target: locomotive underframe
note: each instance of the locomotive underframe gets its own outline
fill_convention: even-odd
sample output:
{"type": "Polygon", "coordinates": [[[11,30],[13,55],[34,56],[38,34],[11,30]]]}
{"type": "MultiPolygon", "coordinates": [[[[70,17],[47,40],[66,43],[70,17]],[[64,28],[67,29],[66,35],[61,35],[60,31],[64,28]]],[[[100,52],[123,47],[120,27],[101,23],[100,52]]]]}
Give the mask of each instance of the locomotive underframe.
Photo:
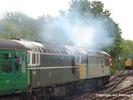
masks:
{"type": "Polygon", "coordinates": [[[72,99],[73,96],[79,96],[77,95],[82,94],[86,92],[90,92],[91,93],[98,90],[103,89],[106,84],[109,83],[110,77],[111,76],[102,76],[104,77],[100,77],[88,79],[81,80],[68,83],[62,84],[57,84],[47,87],[41,87],[35,88],[33,89],[32,87],[32,91],[31,94],[28,96],[28,100],[29,100],[35,98],[38,100],[61,100],[65,98],[68,98],[69,100],[72,99]],[[31,98],[29,99],[29,97],[30,95],[31,98]]]}

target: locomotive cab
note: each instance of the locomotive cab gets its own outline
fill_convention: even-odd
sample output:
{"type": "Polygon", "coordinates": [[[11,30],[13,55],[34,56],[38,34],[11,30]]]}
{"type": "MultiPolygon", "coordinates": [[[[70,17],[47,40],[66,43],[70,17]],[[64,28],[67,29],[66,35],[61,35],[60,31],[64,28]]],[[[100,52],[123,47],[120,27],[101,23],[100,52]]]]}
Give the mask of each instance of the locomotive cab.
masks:
{"type": "Polygon", "coordinates": [[[0,95],[4,95],[4,94],[16,92],[21,91],[27,87],[27,80],[28,82],[27,75],[27,63],[26,59],[27,61],[26,53],[27,55],[26,51],[23,51],[23,49],[18,47],[19,45],[19,44],[9,40],[0,40],[0,48],[1,46],[0,51],[0,95]],[[15,47],[12,47],[12,45],[13,43],[15,47]]]}

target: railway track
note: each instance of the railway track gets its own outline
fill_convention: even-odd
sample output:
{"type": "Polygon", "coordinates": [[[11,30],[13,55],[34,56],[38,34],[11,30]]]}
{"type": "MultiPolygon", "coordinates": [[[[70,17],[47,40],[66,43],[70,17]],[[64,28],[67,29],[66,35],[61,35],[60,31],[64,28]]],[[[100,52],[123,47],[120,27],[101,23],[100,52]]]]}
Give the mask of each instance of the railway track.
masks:
{"type": "Polygon", "coordinates": [[[131,84],[131,85],[123,89],[120,89],[112,92],[110,93],[115,95],[111,98],[110,96],[108,99],[113,100],[117,100],[121,99],[126,100],[130,97],[133,97],[133,93],[132,95],[133,91],[133,84],[131,84]]]}
{"type": "Polygon", "coordinates": [[[87,93],[83,95],[73,99],[74,100],[119,100],[125,95],[123,94],[127,94],[127,96],[123,98],[125,98],[124,100],[128,100],[126,99],[128,95],[129,97],[128,93],[129,94],[133,93],[133,84],[130,86],[123,89],[116,89],[116,88],[120,83],[124,81],[124,79],[125,79],[132,74],[130,71],[121,71],[119,74],[112,78],[110,83],[106,86],[105,85],[105,89],[101,91],[96,92],[91,94],[89,93],[87,93]]]}

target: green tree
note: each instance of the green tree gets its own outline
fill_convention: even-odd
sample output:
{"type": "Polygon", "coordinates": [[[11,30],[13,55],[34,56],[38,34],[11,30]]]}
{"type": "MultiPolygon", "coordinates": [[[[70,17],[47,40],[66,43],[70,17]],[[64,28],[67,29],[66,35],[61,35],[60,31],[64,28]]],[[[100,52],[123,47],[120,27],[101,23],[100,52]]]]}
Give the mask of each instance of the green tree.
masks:
{"type": "Polygon", "coordinates": [[[69,11],[72,13],[77,13],[83,16],[110,16],[110,14],[111,14],[109,10],[105,9],[104,8],[104,4],[102,2],[98,1],[94,1],[90,2],[87,0],[72,0],[71,4],[70,2],[70,7],[69,11]]]}
{"type": "Polygon", "coordinates": [[[82,16],[88,16],[89,15],[90,17],[91,11],[91,6],[90,2],[87,1],[89,0],[72,0],[70,4],[70,7],[69,12],[73,14],[80,14],[82,16]]]}
{"type": "Polygon", "coordinates": [[[9,38],[20,38],[33,40],[37,38],[39,33],[39,29],[40,30],[37,21],[38,23],[38,21],[30,17],[29,17],[24,14],[17,12],[8,12],[10,13],[6,13],[3,17],[2,21],[2,25],[4,30],[2,33],[2,37],[9,38]]]}
{"type": "Polygon", "coordinates": [[[123,40],[125,39],[122,40],[123,52],[122,50],[123,58],[125,58],[131,56],[133,56],[133,41],[129,40],[123,40]]]}
{"type": "Polygon", "coordinates": [[[91,7],[91,13],[96,16],[110,16],[110,14],[111,14],[109,10],[105,9],[104,8],[104,4],[102,2],[98,1],[93,1],[90,3],[91,7]]]}

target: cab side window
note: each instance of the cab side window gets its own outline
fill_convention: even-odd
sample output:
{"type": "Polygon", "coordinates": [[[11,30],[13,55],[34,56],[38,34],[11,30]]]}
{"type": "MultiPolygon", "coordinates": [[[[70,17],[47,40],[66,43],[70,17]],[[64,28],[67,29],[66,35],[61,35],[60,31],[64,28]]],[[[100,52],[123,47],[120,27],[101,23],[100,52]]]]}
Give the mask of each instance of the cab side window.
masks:
{"type": "Polygon", "coordinates": [[[11,73],[13,70],[12,61],[11,57],[12,59],[12,54],[10,53],[2,53],[0,54],[1,64],[1,71],[5,73],[11,73]]]}
{"type": "Polygon", "coordinates": [[[21,63],[21,57],[20,56],[16,56],[15,54],[15,65],[16,71],[20,71],[21,63]]]}
{"type": "Polygon", "coordinates": [[[26,71],[26,54],[24,53],[17,52],[14,56],[15,66],[15,70],[16,72],[20,72],[25,73],[26,71]]]}

